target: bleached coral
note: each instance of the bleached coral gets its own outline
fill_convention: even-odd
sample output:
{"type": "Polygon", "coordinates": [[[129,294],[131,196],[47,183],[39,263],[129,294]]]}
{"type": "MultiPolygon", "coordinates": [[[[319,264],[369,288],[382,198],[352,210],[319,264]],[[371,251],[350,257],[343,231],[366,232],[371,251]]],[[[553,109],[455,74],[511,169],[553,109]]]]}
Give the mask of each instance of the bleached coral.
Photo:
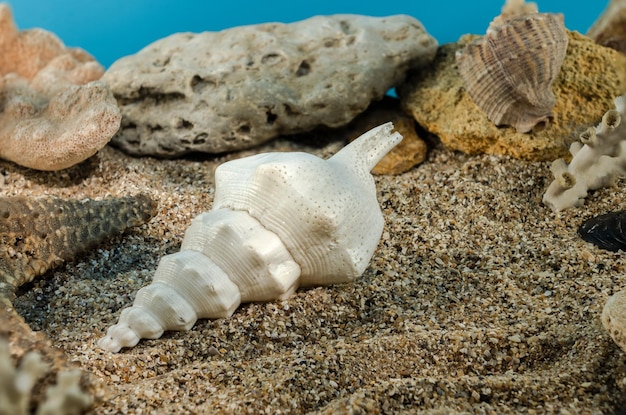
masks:
{"type": "Polygon", "coordinates": [[[90,406],[92,401],[91,397],[82,390],[80,384],[81,371],[77,370],[70,370],[68,371],[62,371],[57,374],[57,384],[48,388],[46,392],[46,399],[38,408],[36,414],[41,415],[78,414],[90,406]]]}
{"type": "MultiPolygon", "coordinates": [[[[36,352],[29,352],[23,356],[18,367],[14,367],[8,345],[6,340],[0,338],[0,415],[17,415],[28,414],[31,394],[33,387],[47,373],[49,366],[42,359],[41,355],[36,352]]],[[[50,387],[46,392],[46,398],[37,409],[36,414],[43,415],[80,414],[91,404],[91,397],[80,389],[80,370],[70,370],[57,373],[57,385],[50,387]]]]}
{"type": "Polygon", "coordinates": [[[611,185],[618,177],[626,174],[626,123],[621,122],[626,115],[626,94],[615,99],[616,108],[606,112],[598,126],[589,128],[580,135],[580,140],[571,144],[570,149],[573,158],[569,165],[562,159],[555,160],[552,165],[552,169],[555,179],[550,185],[543,196],[543,202],[555,211],[560,211],[567,208],[582,205],[589,190],[594,190],[611,185]]]}
{"type": "Polygon", "coordinates": [[[29,400],[31,391],[33,387],[37,382],[48,371],[48,365],[43,362],[39,354],[32,352],[25,354],[21,361],[19,367],[14,367],[10,355],[8,343],[4,340],[0,340],[0,414],[4,415],[19,414],[24,414],[28,413],[29,400]]]}

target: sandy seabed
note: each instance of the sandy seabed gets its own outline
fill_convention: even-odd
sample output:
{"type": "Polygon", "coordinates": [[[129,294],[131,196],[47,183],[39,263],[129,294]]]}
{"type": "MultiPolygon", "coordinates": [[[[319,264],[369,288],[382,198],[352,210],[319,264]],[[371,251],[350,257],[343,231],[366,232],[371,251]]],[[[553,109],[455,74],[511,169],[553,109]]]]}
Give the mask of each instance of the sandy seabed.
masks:
{"type": "Polygon", "coordinates": [[[75,262],[69,263],[22,289],[13,304],[34,330],[41,331],[76,364],[99,379],[92,414],[164,414],[227,413],[239,414],[368,413],[374,414],[533,413],[586,414],[615,413],[626,396],[626,371],[624,355],[602,328],[599,315],[608,296],[626,285],[624,253],[607,253],[581,240],[575,231],[584,218],[622,208],[624,182],[592,193],[584,206],[555,214],[540,201],[551,178],[549,163],[531,163],[505,157],[464,155],[435,145],[424,164],[400,176],[376,176],[379,200],[387,223],[378,248],[364,276],[349,284],[300,290],[289,300],[242,305],[230,319],[199,320],[190,332],[168,332],[159,340],[142,340],[137,346],[114,355],[98,348],[95,343],[117,319],[122,308],[130,306],[138,289],[149,282],[161,256],[177,251],[191,219],[210,208],[214,190],[213,171],[220,162],[264,151],[308,151],[328,158],[344,144],[336,141],[317,148],[281,139],[256,149],[216,158],[172,160],[132,158],[109,146],[80,166],[56,173],[35,172],[1,161],[2,194],[53,194],[70,198],[99,197],[147,192],[159,203],[159,213],[150,223],[114,239],[75,262]]]}

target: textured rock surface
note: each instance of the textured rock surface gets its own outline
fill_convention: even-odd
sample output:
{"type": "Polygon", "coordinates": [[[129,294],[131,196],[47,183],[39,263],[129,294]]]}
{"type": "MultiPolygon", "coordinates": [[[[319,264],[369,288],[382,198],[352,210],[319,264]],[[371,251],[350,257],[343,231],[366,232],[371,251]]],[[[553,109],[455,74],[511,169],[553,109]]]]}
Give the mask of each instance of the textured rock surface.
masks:
{"type": "Polygon", "coordinates": [[[316,16],[293,24],[271,23],[198,34],[178,33],[151,44],[135,55],[123,58],[114,63],[103,78],[111,87],[122,110],[123,117],[121,129],[112,142],[130,154],[169,157],[197,151],[215,153],[251,147],[280,135],[307,132],[320,125],[335,127],[347,124],[374,100],[381,99],[389,88],[403,80],[408,69],[425,65],[433,59],[437,43],[414,18],[403,15],[381,18],[353,15],[316,16]]]}
{"type": "Polygon", "coordinates": [[[13,21],[9,6],[0,3],[0,105],[0,157],[24,166],[41,170],[57,170],[66,168],[78,163],[93,155],[108,142],[119,127],[121,116],[112,94],[104,84],[96,80],[102,76],[103,68],[84,50],[66,48],[54,34],[40,29],[33,29],[19,32],[13,21]]]}
{"type": "Polygon", "coordinates": [[[465,91],[455,63],[455,52],[476,36],[466,36],[457,43],[447,44],[439,48],[437,56],[430,67],[410,75],[406,83],[399,87],[398,91],[403,107],[426,129],[439,137],[446,146],[469,153],[485,153],[506,155],[529,160],[551,160],[568,154],[569,144],[587,127],[598,122],[606,110],[612,106],[613,99],[622,93],[626,84],[626,58],[614,50],[597,45],[590,39],[575,32],[569,32],[569,47],[559,75],[554,84],[554,92],[558,100],[553,111],[554,117],[547,128],[526,134],[518,133],[511,127],[497,128],[476,105],[465,91]]]}
{"type": "Polygon", "coordinates": [[[626,0],[611,0],[607,7],[594,23],[587,33],[587,35],[599,44],[612,48],[626,54],[626,0]]]}

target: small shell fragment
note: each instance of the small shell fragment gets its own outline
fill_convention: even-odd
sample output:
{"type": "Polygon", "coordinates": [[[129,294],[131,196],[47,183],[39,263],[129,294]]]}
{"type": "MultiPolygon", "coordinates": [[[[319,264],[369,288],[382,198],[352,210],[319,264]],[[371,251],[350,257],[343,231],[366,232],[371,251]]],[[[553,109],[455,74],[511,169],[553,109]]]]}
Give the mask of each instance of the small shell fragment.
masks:
{"type": "Polygon", "coordinates": [[[608,332],[610,336],[623,351],[626,351],[626,290],[622,290],[609,297],[603,309],[601,318],[603,326],[608,332]]]}
{"type": "Polygon", "coordinates": [[[503,125],[514,126],[519,133],[529,133],[536,125],[549,123],[556,100],[551,88],[554,81],[559,73],[567,50],[568,39],[561,14],[534,13],[520,16],[516,16],[490,27],[485,37],[470,43],[457,52],[456,59],[459,71],[467,91],[471,98],[486,114],[488,118],[498,126],[503,125]]]}

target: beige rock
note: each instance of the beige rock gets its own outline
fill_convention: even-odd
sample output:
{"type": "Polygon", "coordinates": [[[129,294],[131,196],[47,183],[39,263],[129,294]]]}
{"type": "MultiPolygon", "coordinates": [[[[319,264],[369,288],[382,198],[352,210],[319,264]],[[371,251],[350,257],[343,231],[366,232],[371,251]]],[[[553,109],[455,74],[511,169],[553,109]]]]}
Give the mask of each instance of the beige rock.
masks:
{"type": "Polygon", "coordinates": [[[456,43],[440,46],[437,56],[429,68],[413,73],[404,84],[397,89],[404,109],[411,114],[421,126],[439,137],[446,146],[469,153],[483,153],[506,155],[529,160],[551,160],[568,155],[569,146],[586,127],[598,123],[607,108],[612,106],[613,99],[621,93],[626,85],[626,58],[614,50],[597,45],[590,39],[575,32],[568,32],[569,46],[559,75],[554,84],[554,91],[557,101],[553,111],[554,117],[546,128],[533,131],[528,134],[518,133],[511,127],[496,127],[476,105],[465,91],[455,63],[455,52],[477,36],[465,36],[456,43]]]}
{"type": "Polygon", "coordinates": [[[0,157],[30,168],[42,170],[58,170],[69,167],[82,161],[94,154],[107,143],[119,127],[121,116],[113,96],[105,84],[97,80],[102,76],[103,69],[91,56],[81,49],[69,49],[52,33],[39,29],[33,29],[19,32],[13,21],[9,6],[0,3],[0,116],[0,157]]]}
{"type": "Polygon", "coordinates": [[[598,18],[587,32],[587,36],[594,40],[599,44],[612,48],[626,54],[626,0],[611,0],[605,10],[598,18]]]}
{"type": "Polygon", "coordinates": [[[355,15],[315,16],[292,24],[271,23],[233,28],[219,32],[178,33],[151,44],[135,55],[120,59],[112,65],[102,78],[110,85],[121,107],[123,115],[122,127],[111,142],[130,154],[171,157],[193,152],[217,153],[252,147],[277,136],[307,132],[319,126],[338,127],[346,124],[367,108],[371,101],[381,99],[389,88],[402,81],[408,69],[429,63],[436,52],[436,42],[414,18],[404,15],[379,18],[355,15]]]}

